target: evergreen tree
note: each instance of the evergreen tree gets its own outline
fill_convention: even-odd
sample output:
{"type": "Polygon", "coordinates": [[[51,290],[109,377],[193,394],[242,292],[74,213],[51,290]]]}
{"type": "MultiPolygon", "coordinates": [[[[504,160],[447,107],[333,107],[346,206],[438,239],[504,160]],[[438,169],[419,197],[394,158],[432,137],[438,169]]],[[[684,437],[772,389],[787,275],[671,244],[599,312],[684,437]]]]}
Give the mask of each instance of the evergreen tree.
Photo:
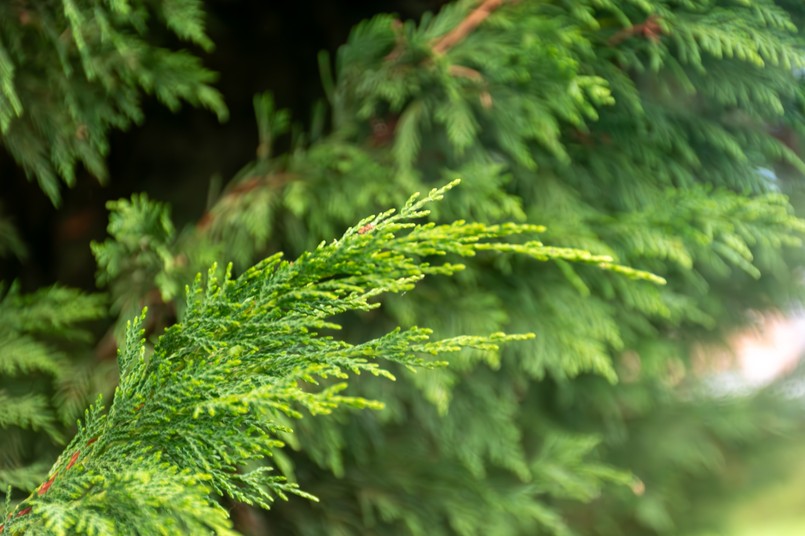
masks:
{"type": "MultiPolygon", "coordinates": [[[[232,179],[197,225],[176,231],[164,206],[139,196],[112,204],[108,241],[93,245],[100,283],[108,287],[119,322],[121,384],[105,417],[100,401],[87,413],[78,434],[32,496],[15,508],[7,527],[13,532],[44,526],[53,533],[82,531],[231,530],[224,510],[207,499],[209,492],[267,508],[269,498],[296,491],[295,485],[264,474],[272,467],[321,500],[272,504],[263,530],[273,534],[685,534],[718,520],[695,507],[727,490],[724,459],[746,454],[780,431],[801,433],[801,420],[772,388],[747,395],[713,396],[696,372],[695,351],[750,323],[754,312],[786,307],[803,296],[796,252],[805,231],[789,200],[805,166],[791,141],[803,129],[801,6],[785,1],[465,1],[455,2],[415,23],[384,14],[358,25],[335,59],[320,57],[327,101],[302,135],[266,93],[255,98],[259,140],[256,159],[232,179]],[[465,182],[434,208],[435,220],[470,218],[483,223],[405,227],[389,214],[350,227],[359,216],[402,204],[411,192],[428,190],[457,176],[465,182]],[[339,396],[340,380],[323,380],[321,390],[299,389],[298,381],[376,366],[362,357],[390,357],[395,384],[370,376],[351,381],[356,398],[339,396]],[[473,257],[453,278],[426,279],[409,295],[412,278],[455,269],[430,264],[437,255],[467,255],[486,248],[526,255],[473,257]],[[413,374],[409,350],[438,351],[464,345],[474,347],[451,358],[449,367],[413,374]],[[460,338],[464,333],[535,332],[536,337],[497,349],[494,340],[460,338]],[[537,231],[543,223],[542,244],[503,241],[487,247],[475,239],[537,231]],[[182,289],[215,261],[232,261],[237,278],[215,268],[182,299],[182,289]],[[339,405],[366,405],[365,400],[383,400],[386,408],[376,412],[341,412],[339,405]],[[334,313],[342,330],[338,339],[315,338],[304,330],[329,330],[334,313]],[[657,285],[624,276],[650,277],[620,264],[660,274],[669,284],[657,285]],[[279,250],[299,259],[292,265],[273,256],[249,269],[255,261],[279,250]],[[300,407],[331,416],[292,422],[300,407]],[[156,337],[152,354],[144,351],[141,323],[156,337]],[[428,325],[443,342],[425,343],[417,325],[428,325]],[[277,155],[276,140],[293,133],[292,150],[277,155]],[[366,301],[380,291],[394,291],[379,308],[366,301]],[[317,247],[346,228],[350,229],[338,242],[317,247]],[[150,317],[138,317],[142,304],[150,305],[150,317]],[[271,465],[254,463],[271,452],[271,465]],[[529,256],[554,262],[535,265],[529,256]]],[[[41,67],[60,80],[64,100],[115,89],[93,74],[117,46],[111,29],[126,26],[129,13],[150,14],[150,2],[109,2],[107,19],[82,15],[90,2],[64,2],[63,17],[41,18],[69,28],[75,42],[62,51],[87,75],[76,81],[64,62],[41,67]]],[[[4,145],[55,200],[52,166],[69,180],[75,159],[92,162],[72,149],[54,149],[45,165],[28,164],[40,152],[14,149],[14,126],[29,120],[17,86],[28,44],[19,4],[0,63],[8,114],[2,117],[4,145]]],[[[165,75],[155,53],[114,81],[133,91],[161,88],[178,98],[224,110],[197,64],[158,85],[139,82],[165,75]]],[[[205,45],[198,2],[184,1],[163,18],[178,35],[205,45]]],[[[82,125],[86,107],[53,110],[53,121],[82,125]]],[[[51,129],[27,129],[34,147],[47,147],[51,129]]],[[[13,364],[4,373],[52,368],[13,364]]],[[[60,325],[91,317],[59,313],[60,325]]],[[[418,216],[419,206],[405,205],[402,216],[418,216]]],[[[30,324],[18,324],[15,337],[27,336],[30,324]]],[[[12,292],[4,303],[13,309],[21,298],[12,292]]],[[[93,155],[103,155],[102,126],[93,155]]],[[[101,116],[98,125],[125,125],[101,116]]],[[[45,408],[34,410],[45,430],[45,408]]]]}

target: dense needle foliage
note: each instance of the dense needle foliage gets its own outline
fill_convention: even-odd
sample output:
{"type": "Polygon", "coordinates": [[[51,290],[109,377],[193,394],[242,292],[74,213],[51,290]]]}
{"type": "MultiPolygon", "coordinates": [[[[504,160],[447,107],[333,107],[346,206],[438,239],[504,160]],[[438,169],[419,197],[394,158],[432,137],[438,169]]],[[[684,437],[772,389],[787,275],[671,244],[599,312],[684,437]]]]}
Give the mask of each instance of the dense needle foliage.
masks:
{"type": "MultiPolygon", "coordinates": [[[[86,371],[85,349],[68,335],[76,322],[100,316],[100,303],[58,313],[60,332],[11,323],[8,333],[29,345],[0,361],[10,385],[30,375],[41,395],[29,416],[0,422],[20,438],[0,444],[0,479],[15,486],[8,527],[79,531],[232,530],[225,510],[210,498],[268,506],[269,498],[303,490],[321,499],[273,503],[263,519],[235,510],[240,532],[304,534],[488,534],[679,535],[718,525],[717,507],[741,478],[742,460],[782,433],[801,434],[802,418],[773,386],[725,394],[706,381],[713,367],[725,366],[717,345],[764,313],[789,308],[803,297],[801,246],[805,225],[791,201],[801,197],[802,160],[797,140],[803,129],[803,9],[797,2],[764,0],[520,0],[458,0],[416,22],[383,14],[357,25],[335,57],[319,57],[326,103],[317,105],[309,128],[298,128],[267,92],[255,96],[258,156],[216,193],[195,225],[176,228],[167,206],[140,195],[110,204],[109,239],[92,245],[120,344],[121,383],[106,414],[98,401],[49,473],[48,453],[25,452],[39,428],[55,442],[70,435],[58,397],[70,392],[73,409],[103,382],[86,371]],[[418,204],[353,225],[360,216],[404,204],[411,192],[429,190],[460,175],[463,184],[433,207],[433,221],[470,220],[482,223],[407,226],[397,218],[418,217],[418,204]],[[422,353],[464,347],[445,367],[413,373],[422,353]],[[350,380],[350,396],[341,395],[341,373],[361,370],[397,377],[393,383],[369,373],[350,380]],[[465,338],[465,334],[535,333],[497,350],[505,337],[465,338]],[[336,407],[371,404],[382,399],[383,410],[351,412],[336,407]],[[18,503],[35,480],[47,490],[18,503]],[[450,278],[427,278],[408,294],[415,280],[428,273],[450,273],[450,278]],[[639,280],[651,277],[621,264],[658,274],[667,284],[639,280]],[[519,241],[519,233],[540,233],[541,243],[519,241]],[[66,360],[65,334],[74,367],[51,365],[66,360]],[[294,419],[308,410],[328,417],[294,419]],[[461,255],[470,269],[453,273],[461,255]],[[389,293],[377,308],[376,293],[389,293]]],[[[0,122],[3,146],[54,201],[59,199],[59,176],[70,185],[77,161],[102,178],[107,130],[140,121],[139,95],[152,92],[173,109],[181,100],[226,112],[197,58],[159,46],[154,21],[187,40],[209,48],[199,0],[62,1],[49,3],[11,2],[0,10],[0,122]]],[[[55,289],[24,297],[10,291],[0,307],[44,301],[55,289]]],[[[2,383],[0,404],[11,409],[32,401],[2,383]]],[[[24,256],[24,245],[9,232],[0,236],[0,250],[24,256]]]]}

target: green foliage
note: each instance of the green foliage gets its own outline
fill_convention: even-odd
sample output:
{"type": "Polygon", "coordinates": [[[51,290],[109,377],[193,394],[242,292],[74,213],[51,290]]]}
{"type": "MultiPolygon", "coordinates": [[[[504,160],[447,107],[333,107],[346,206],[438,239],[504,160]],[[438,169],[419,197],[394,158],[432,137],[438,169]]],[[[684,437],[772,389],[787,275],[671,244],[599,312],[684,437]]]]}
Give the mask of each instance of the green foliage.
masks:
{"type": "MultiPolygon", "coordinates": [[[[378,295],[409,292],[425,275],[450,275],[464,267],[449,261],[450,256],[469,257],[485,252],[509,252],[544,260],[559,258],[597,264],[636,277],[657,279],[650,275],[614,265],[584,252],[547,247],[535,241],[520,243],[503,239],[541,230],[536,226],[468,224],[460,221],[445,225],[415,224],[410,221],[427,215],[424,204],[441,198],[445,189],[433,190],[422,201],[413,196],[397,215],[392,210],[363,220],[341,238],[289,262],[274,254],[233,280],[228,271],[219,282],[212,267],[204,284],[199,275],[188,293],[182,323],[170,327],[148,352],[142,335],[145,313],[128,326],[124,344],[119,352],[120,382],[108,413],[100,400],[87,412],[78,432],[36,493],[18,505],[6,528],[13,535],[38,526],[53,534],[106,532],[148,534],[158,526],[175,530],[207,530],[230,533],[226,512],[207,497],[211,491],[234,500],[268,508],[273,499],[291,493],[311,497],[280,477],[269,477],[270,464],[248,470],[283,445],[281,435],[289,432],[283,417],[302,418],[303,410],[313,415],[329,413],[341,406],[381,408],[377,402],[340,394],[349,375],[364,372],[394,380],[394,376],[376,362],[378,357],[410,367],[441,365],[429,357],[470,347],[494,352],[502,342],[527,339],[528,335],[459,336],[433,341],[427,328],[393,329],[376,338],[354,344],[327,334],[341,327],[333,319],[349,311],[369,311],[379,308],[378,295]],[[151,520],[145,524],[134,522],[142,516],[151,520]]],[[[110,228],[120,231],[133,227],[158,233],[168,228],[159,207],[139,197],[131,204],[118,204],[110,228]]]]}
{"type": "Polygon", "coordinates": [[[0,258],[8,256],[14,256],[21,259],[27,255],[27,250],[15,227],[12,222],[4,218],[0,211],[0,258]]]}
{"type": "MultiPolygon", "coordinates": [[[[739,439],[713,427],[714,406],[685,404],[681,385],[696,384],[690,357],[694,346],[752,322],[746,310],[784,307],[803,295],[792,250],[800,246],[805,228],[780,190],[789,185],[760,171],[790,169],[798,179],[804,163],[770,128],[801,112],[799,69],[804,61],[790,16],[772,2],[521,2],[504,5],[448,47],[442,40],[478,3],[457,2],[416,24],[384,15],[359,25],[337,55],[335,74],[324,82],[333,111],[334,133],[289,155],[283,170],[299,176],[282,189],[285,208],[273,201],[272,212],[285,230],[283,248],[313,243],[357,208],[462,169],[470,195],[452,197],[438,209],[439,217],[456,217],[469,213],[483,221],[519,218],[546,224],[545,243],[561,242],[659,273],[670,282],[664,287],[636,284],[585,268],[558,263],[526,270],[518,260],[482,264],[468,276],[433,285],[413,300],[392,300],[389,315],[402,322],[426,316],[439,333],[497,329],[534,330],[536,339],[507,348],[503,355],[461,359],[450,369],[394,387],[395,404],[375,423],[353,418],[339,428],[316,423],[300,439],[294,464],[339,506],[323,523],[283,504],[271,517],[287,519],[284,530],[357,535],[368,526],[377,533],[478,534],[561,533],[574,527],[582,534],[678,534],[681,520],[688,484],[718,473],[717,454],[692,467],[683,460],[697,455],[698,444],[670,438],[648,465],[681,477],[661,480],[631,457],[635,445],[659,440],[637,425],[644,420],[663,428],[666,404],[690,422],[705,422],[701,435],[718,438],[700,447],[714,453],[761,441],[776,432],[755,414],[755,432],[739,439]],[[539,452],[558,429],[540,433],[544,419],[582,443],[587,434],[602,440],[600,448],[564,462],[568,474],[581,474],[601,456],[615,466],[632,469],[650,491],[638,497],[628,489],[608,491],[612,500],[567,508],[550,500],[557,482],[536,486],[516,508],[518,522],[494,505],[513,504],[507,492],[540,479],[539,452]],[[362,492],[370,475],[395,475],[411,465],[410,452],[420,453],[432,492],[413,486],[414,477],[392,480],[381,495],[362,492]],[[610,383],[635,354],[640,365],[636,388],[610,383]],[[463,489],[462,508],[449,503],[439,489],[463,489]],[[304,447],[319,436],[327,437],[336,453],[304,447]],[[333,469],[338,477],[327,484],[310,466],[333,469]],[[591,399],[579,396],[590,382],[600,383],[591,399]],[[488,485],[489,475],[501,472],[507,484],[488,485]],[[593,530],[578,512],[590,512],[599,522],[593,530]],[[427,439],[400,427],[414,421],[427,439]],[[477,365],[485,361],[500,369],[492,376],[477,365]],[[442,412],[416,400],[419,390],[442,412]],[[609,383],[583,376],[589,371],[605,376],[609,383]],[[383,177],[389,167],[396,172],[391,185],[383,177]],[[338,501],[350,489],[354,500],[338,501]],[[496,297],[477,289],[496,288],[496,297]],[[518,393],[510,402],[499,393],[518,393]],[[485,512],[483,523],[470,512],[485,512]]],[[[368,393],[381,392],[372,382],[361,382],[368,393]]],[[[590,501],[590,495],[576,493],[575,501],[590,501]]]]}
{"type": "Polygon", "coordinates": [[[162,204],[151,202],[144,193],[130,199],[110,202],[106,205],[111,211],[108,230],[113,239],[100,244],[92,243],[92,249],[98,264],[98,284],[103,285],[111,284],[115,299],[114,308],[122,317],[130,318],[139,312],[144,305],[140,302],[157,280],[165,284],[157,283],[159,289],[167,299],[176,297],[179,289],[169,283],[169,277],[176,263],[168,247],[176,234],[167,207],[162,204]],[[114,284],[118,281],[125,281],[127,285],[118,287],[114,284]],[[140,285],[131,286],[136,280],[140,285]]]}
{"type": "Polygon", "coordinates": [[[153,95],[173,111],[183,102],[212,109],[222,120],[228,113],[218,92],[209,85],[216,77],[201,65],[197,57],[185,51],[174,51],[159,45],[154,38],[154,29],[161,23],[181,39],[209,50],[213,45],[204,33],[201,5],[197,0],[174,0],[156,3],[144,0],[101,2],[82,0],[61,0],[57,2],[7,2],[0,7],[0,140],[31,180],[35,179],[54,203],[60,202],[59,179],[72,186],[76,179],[76,166],[80,164],[99,180],[107,178],[104,158],[109,149],[107,137],[112,128],[124,128],[143,120],[141,105],[142,94],[153,95]]]}
{"type": "Polygon", "coordinates": [[[68,345],[72,341],[86,340],[88,332],[80,327],[80,323],[98,318],[106,311],[103,302],[98,296],[90,296],[62,287],[49,287],[27,295],[21,294],[16,284],[7,289],[0,287],[0,345],[4,349],[0,358],[0,429],[3,439],[0,443],[0,487],[28,490],[35,486],[46,473],[48,465],[35,456],[55,455],[54,445],[64,443],[67,424],[78,416],[88,402],[86,389],[71,389],[71,383],[76,377],[74,369],[79,367],[68,359],[65,348],[77,349],[76,344],[68,345]]]}
{"type": "MultiPolygon", "coordinates": [[[[147,304],[174,309],[180,324],[152,322],[156,308],[127,329],[120,356],[121,385],[107,414],[98,402],[87,415],[78,435],[50,472],[53,486],[19,504],[8,527],[17,532],[42,522],[51,532],[157,531],[157,519],[178,533],[233,530],[216,497],[267,507],[273,498],[308,492],[323,502],[293,500],[271,504],[271,531],[298,534],[520,534],[663,535],[691,533],[718,520],[696,508],[728,494],[732,475],[725,462],[759,449],[778,433],[802,434],[802,419],[773,388],[716,397],[702,380],[701,347],[750,324],[757,313],[787,308],[803,298],[801,248],[805,225],[792,204],[805,164],[791,139],[805,133],[801,79],[803,7],[793,2],[659,0],[506,2],[477,13],[478,1],[460,0],[416,23],[384,15],[359,24],[334,59],[319,58],[332,125],[317,113],[307,134],[301,134],[267,94],[257,95],[258,156],[235,176],[196,225],[175,229],[167,206],[140,196],[111,204],[110,239],[94,245],[100,284],[108,285],[120,326],[147,304]],[[434,207],[433,220],[481,222],[412,225],[399,218],[424,216],[417,204],[351,225],[360,214],[376,212],[460,174],[465,184],[434,207]],[[416,374],[411,367],[436,363],[421,355],[463,347],[447,367],[416,374]],[[464,338],[463,333],[533,333],[537,336],[497,350],[504,337],[464,338]],[[178,299],[180,290],[214,262],[233,264],[191,284],[187,304],[178,299]],[[152,348],[139,331],[145,321],[154,335],[168,327],[152,348]],[[375,412],[340,412],[339,406],[376,407],[376,399],[386,404],[375,412]],[[277,155],[277,139],[291,134],[291,151],[277,155]],[[350,396],[342,395],[344,375],[369,371],[350,381],[350,396]],[[327,419],[296,419],[303,413],[331,413],[327,419]],[[517,238],[522,233],[541,233],[541,243],[517,238]],[[276,251],[299,257],[293,264],[281,260],[276,251]],[[340,240],[322,243],[350,227],[340,240]]],[[[166,3],[165,22],[176,34],[206,45],[195,1],[166,3]],[[174,21],[184,17],[197,22],[181,29],[174,21]]],[[[0,54],[0,86],[13,112],[15,74],[0,54]]],[[[96,49],[76,47],[76,66],[99,61],[96,49]]]]}

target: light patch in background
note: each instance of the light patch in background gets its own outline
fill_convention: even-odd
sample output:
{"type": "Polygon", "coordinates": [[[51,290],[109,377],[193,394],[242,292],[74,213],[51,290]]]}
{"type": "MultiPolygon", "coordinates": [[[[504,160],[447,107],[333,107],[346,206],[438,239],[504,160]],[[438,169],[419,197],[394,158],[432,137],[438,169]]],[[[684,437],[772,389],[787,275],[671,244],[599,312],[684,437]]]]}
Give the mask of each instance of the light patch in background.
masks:
{"type": "Polygon", "coordinates": [[[756,385],[768,383],[781,375],[791,371],[797,364],[805,351],[805,311],[799,311],[790,316],[776,315],[765,315],[756,326],[732,337],[730,343],[736,354],[741,375],[748,383],[756,385]]]}

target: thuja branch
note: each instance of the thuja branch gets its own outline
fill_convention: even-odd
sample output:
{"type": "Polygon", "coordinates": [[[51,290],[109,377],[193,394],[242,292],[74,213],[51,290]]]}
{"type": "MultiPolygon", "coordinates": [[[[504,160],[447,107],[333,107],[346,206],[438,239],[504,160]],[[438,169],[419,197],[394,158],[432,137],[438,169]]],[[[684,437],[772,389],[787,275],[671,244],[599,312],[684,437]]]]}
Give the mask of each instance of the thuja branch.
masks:
{"type": "Polygon", "coordinates": [[[520,254],[540,260],[560,259],[591,263],[655,281],[655,276],[612,264],[612,259],[572,249],[546,247],[536,240],[517,240],[544,230],[539,226],[523,224],[489,225],[459,221],[444,225],[414,223],[428,214],[426,204],[440,199],[457,181],[420,199],[415,196],[398,212],[390,211],[364,219],[338,239],[288,262],[279,254],[269,257],[235,279],[228,273],[219,281],[214,267],[187,289],[187,308],[182,322],[167,329],[149,352],[142,330],[144,314],[129,323],[126,339],[118,354],[120,382],[108,412],[99,401],[87,411],[77,435],[51,469],[49,479],[15,509],[4,528],[15,535],[37,527],[54,534],[94,533],[149,534],[172,532],[232,534],[228,513],[213,499],[220,497],[268,508],[273,500],[291,493],[311,497],[273,471],[269,456],[283,445],[280,436],[290,431],[283,423],[306,414],[327,414],[339,407],[376,408],[381,403],[343,394],[349,375],[365,373],[395,379],[378,359],[416,368],[444,365],[433,357],[468,347],[496,350],[499,344],[532,336],[497,334],[434,339],[429,329],[419,327],[397,328],[368,341],[348,342],[329,335],[340,326],[332,319],[343,313],[376,309],[382,294],[408,292],[426,275],[450,275],[465,267],[450,260],[486,252],[520,254]]]}

